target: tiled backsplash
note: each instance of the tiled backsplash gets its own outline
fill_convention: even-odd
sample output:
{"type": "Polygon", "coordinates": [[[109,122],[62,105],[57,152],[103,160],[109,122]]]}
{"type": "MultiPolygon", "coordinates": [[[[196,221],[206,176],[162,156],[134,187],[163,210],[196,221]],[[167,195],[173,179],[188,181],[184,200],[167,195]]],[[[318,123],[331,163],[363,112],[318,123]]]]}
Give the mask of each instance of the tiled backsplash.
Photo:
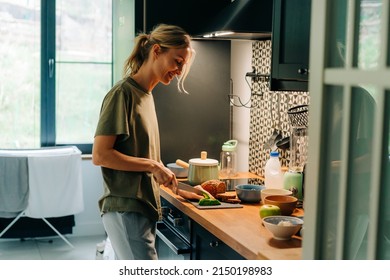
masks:
{"type": "MultiPolygon", "coordinates": [[[[251,102],[252,106],[250,114],[250,128],[249,151],[249,171],[264,176],[264,166],[269,157],[270,150],[265,148],[264,145],[268,140],[274,131],[274,126],[285,137],[290,136],[290,127],[289,118],[287,113],[288,109],[298,105],[309,104],[309,92],[269,91],[269,83],[260,78],[252,78],[252,95],[251,102]],[[280,106],[278,106],[278,98],[280,98],[280,106]]],[[[256,73],[269,75],[271,66],[271,40],[257,41],[252,44],[252,67],[256,73]]],[[[288,166],[289,160],[289,150],[284,151],[278,148],[279,153],[281,154],[280,158],[283,166],[288,166]]]]}

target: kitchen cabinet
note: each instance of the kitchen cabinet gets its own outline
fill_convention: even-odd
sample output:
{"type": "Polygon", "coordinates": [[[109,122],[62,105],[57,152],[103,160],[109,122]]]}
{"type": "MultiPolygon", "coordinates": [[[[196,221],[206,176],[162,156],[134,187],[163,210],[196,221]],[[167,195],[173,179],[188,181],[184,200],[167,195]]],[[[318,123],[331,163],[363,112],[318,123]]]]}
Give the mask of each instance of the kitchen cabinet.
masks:
{"type": "Polygon", "coordinates": [[[230,0],[215,0],[211,1],[207,0],[186,0],[184,6],[182,0],[136,0],[135,5],[135,28],[137,33],[145,29],[146,33],[152,30],[154,26],[160,23],[179,25],[191,35],[203,34],[206,31],[211,19],[225,7],[230,4],[230,0]]]}
{"type": "Polygon", "coordinates": [[[272,42],[271,76],[270,83],[270,89],[273,91],[281,90],[286,91],[308,91],[309,69],[310,26],[311,0],[274,0],[273,13],[272,42]]]}
{"type": "Polygon", "coordinates": [[[245,258],[243,257],[223,242],[201,226],[194,221],[191,234],[192,236],[192,259],[199,260],[244,260],[245,258]]]}

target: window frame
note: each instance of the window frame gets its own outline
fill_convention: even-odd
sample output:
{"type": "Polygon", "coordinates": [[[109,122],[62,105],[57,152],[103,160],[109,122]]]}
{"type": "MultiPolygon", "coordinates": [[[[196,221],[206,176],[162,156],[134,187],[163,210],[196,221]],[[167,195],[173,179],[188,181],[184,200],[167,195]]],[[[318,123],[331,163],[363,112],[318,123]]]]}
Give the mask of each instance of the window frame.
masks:
{"type": "MultiPolygon", "coordinates": [[[[92,143],[57,143],[56,138],[56,0],[41,0],[41,84],[41,111],[40,120],[41,124],[40,139],[40,147],[59,146],[75,146],[84,154],[92,154],[92,143]]],[[[113,50],[111,53],[111,86],[113,83],[114,68],[113,54],[113,50]]],[[[116,2],[117,1],[112,1],[112,9],[116,2]]]]}

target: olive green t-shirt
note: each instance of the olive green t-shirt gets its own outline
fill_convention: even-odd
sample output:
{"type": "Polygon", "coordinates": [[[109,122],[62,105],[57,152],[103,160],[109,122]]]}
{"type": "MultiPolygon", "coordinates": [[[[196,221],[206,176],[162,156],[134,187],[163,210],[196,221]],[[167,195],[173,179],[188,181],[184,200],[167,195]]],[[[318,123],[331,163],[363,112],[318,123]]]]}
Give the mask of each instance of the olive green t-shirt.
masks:
{"type": "MultiPolygon", "coordinates": [[[[144,158],[149,158],[160,162],[160,142],[158,125],[153,96],[150,92],[144,91],[132,78],[126,78],[119,82],[108,92],[103,101],[95,136],[100,135],[116,135],[117,139],[114,145],[114,149],[126,155],[144,158]]],[[[139,172],[121,171],[108,168],[102,167],[104,193],[99,202],[99,206],[101,213],[112,211],[138,212],[153,220],[158,221],[161,217],[159,184],[153,179],[152,174],[144,172],[139,172]]]]}

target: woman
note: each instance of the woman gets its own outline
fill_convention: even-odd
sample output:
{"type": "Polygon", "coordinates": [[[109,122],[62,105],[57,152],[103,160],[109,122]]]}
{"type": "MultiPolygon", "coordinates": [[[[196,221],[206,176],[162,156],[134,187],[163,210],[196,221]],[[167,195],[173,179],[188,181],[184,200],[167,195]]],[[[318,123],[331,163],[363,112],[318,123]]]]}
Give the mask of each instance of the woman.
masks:
{"type": "MultiPolygon", "coordinates": [[[[157,259],[155,246],[156,223],[161,217],[159,186],[163,185],[170,188],[173,192],[177,194],[177,181],[173,173],[163,165],[160,159],[160,144],[159,133],[152,91],[158,83],[169,84],[174,77],[178,77],[178,85],[179,91],[184,91],[183,82],[188,73],[194,54],[191,44],[190,36],[180,27],[169,25],[159,25],[149,34],[141,34],[137,36],[134,50],[125,63],[124,72],[124,79],[115,85],[104,98],[94,140],[93,151],[93,163],[102,167],[104,186],[104,193],[99,203],[103,223],[116,255],[117,259],[157,259]]],[[[179,194],[187,198],[199,198],[181,191],[179,194]]]]}

